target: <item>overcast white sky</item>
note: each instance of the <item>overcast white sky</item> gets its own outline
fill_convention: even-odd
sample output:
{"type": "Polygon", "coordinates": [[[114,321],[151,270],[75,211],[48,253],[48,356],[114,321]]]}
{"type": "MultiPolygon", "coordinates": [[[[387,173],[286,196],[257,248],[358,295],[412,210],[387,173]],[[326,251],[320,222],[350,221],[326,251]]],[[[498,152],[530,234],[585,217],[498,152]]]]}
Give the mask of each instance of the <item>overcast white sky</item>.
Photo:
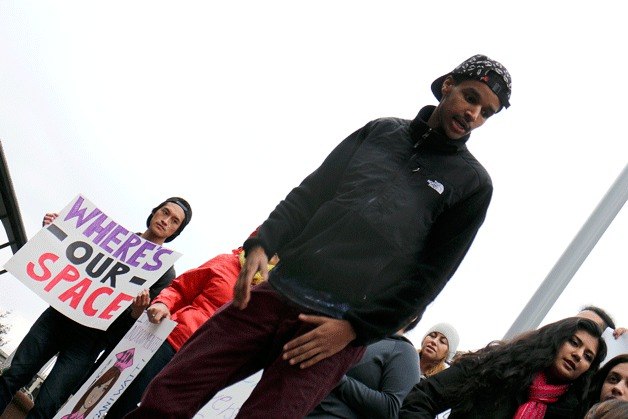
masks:
{"type": "MultiPolygon", "coordinates": [[[[495,191],[486,221],[462,266],[410,336],[418,346],[424,332],[435,322],[450,321],[461,334],[460,350],[475,349],[502,337],[627,163],[625,45],[628,34],[621,1],[591,2],[484,2],[356,1],[182,1],[5,1],[0,2],[0,134],[28,236],[35,235],[45,211],[61,209],[80,192],[128,228],[143,230],[148,211],[167,196],[183,196],[193,205],[193,222],[171,246],[185,255],[175,264],[179,273],[236,247],[305,176],[315,169],[338,142],[371,119],[388,115],[412,119],[423,105],[436,103],[428,85],[474,53],[484,53],[502,62],[513,74],[512,106],[473,134],[468,146],[492,175],[495,191]]],[[[620,325],[626,326],[628,215],[626,209],[616,218],[543,323],[575,314],[585,304],[605,307],[620,325]]],[[[46,304],[7,273],[1,276],[0,309],[11,310],[12,331],[7,351],[15,347],[46,304]]]]}

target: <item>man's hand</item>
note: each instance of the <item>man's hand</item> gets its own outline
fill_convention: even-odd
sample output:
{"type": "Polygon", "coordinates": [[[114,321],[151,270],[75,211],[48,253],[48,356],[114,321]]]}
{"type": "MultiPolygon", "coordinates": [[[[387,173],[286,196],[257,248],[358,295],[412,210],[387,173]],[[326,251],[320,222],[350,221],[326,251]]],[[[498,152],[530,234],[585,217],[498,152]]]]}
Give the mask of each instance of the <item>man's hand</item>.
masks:
{"type": "Polygon", "coordinates": [[[303,369],[311,366],[322,360],[331,356],[337,353],[347,346],[356,336],[354,329],[348,321],[321,316],[300,314],[299,317],[300,321],[317,325],[316,328],[288,342],[283,348],[284,352],[282,358],[288,361],[291,365],[298,364],[303,369]]]}
{"type": "Polygon", "coordinates": [[[614,338],[617,339],[625,333],[626,333],[627,329],[622,327],[619,327],[615,329],[613,333],[614,338]]]}
{"type": "Polygon", "coordinates": [[[150,322],[157,324],[161,322],[165,318],[170,318],[171,316],[169,309],[164,303],[157,302],[151,305],[147,310],[148,317],[150,322]]]}
{"type": "Polygon", "coordinates": [[[150,298],[148,289],[143,289],[133,300],[132,306],[131,316],[135,319],[139,318],[143,311],[149,306],[150,302],[150,298]]]}
{"type": "Polygon", "coordinates": [[[57,213],[46,213],[42,221],[42,226],[45,226],[50,224],[57,218],[59,214],[57,213]]]}
{"type": "Polygon", "coordinates": [[[233,302],[234,306],[242,310],[247,307],[250,297],[251,284],[254,276],[258,271],[260,272],[264,281],[268,280],[268,258],[263,248],[258,246],[251,249],[247,253],[245,263],[241,270],[234,288],[234,295],[233,302]]]}

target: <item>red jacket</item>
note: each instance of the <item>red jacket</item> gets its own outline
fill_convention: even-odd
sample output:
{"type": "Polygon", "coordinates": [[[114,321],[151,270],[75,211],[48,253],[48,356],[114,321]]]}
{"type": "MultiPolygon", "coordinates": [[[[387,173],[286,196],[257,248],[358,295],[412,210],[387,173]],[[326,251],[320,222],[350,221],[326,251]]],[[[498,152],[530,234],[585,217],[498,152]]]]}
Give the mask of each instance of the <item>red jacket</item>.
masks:
{"type": "Polygon", "coordinates": [[[234,286],[241,269],[239,258],[242,249],[236,249],[230,254],[222,254],[213,258],[197,268],[189,270],[178,277],[154,299],[153,303],[161,302],[169,308],[172,320],[178,323],[167,339],[174,349],[178,351],[191,335],[223,305],[232,300],[234,286]]]}

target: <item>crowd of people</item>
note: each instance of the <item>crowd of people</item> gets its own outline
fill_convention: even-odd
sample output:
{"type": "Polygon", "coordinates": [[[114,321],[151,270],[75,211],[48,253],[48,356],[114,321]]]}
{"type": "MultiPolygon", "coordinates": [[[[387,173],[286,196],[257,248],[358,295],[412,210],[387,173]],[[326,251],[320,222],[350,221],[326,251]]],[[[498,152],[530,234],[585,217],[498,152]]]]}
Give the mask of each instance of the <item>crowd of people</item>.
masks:
{"type": "MultiPolygon", "coordinates": [[[[628,353],[604,362],[608,348],[601,334],[609,326],[617,337],[625,333],[604,310],[594,306],[584,307],[576,316],[560,320],[506,341],[496,341],[477,351],[457,353],[460,338],[452,324],[440,323],[427,329],[418,349],[403,335],[419,324],[422,314],[451,278],[470,247],[486,215],[492,195],[491,177],[466,147],[471,132],[510,104],[511,78],[504,65],[484,55],[475,55],[430,84],[439,105],[422,107],[415,119],[383,118],[369,122],[342,141],[323,163],[284,199],[261,225],[235,251],[217,256],[177,277],[172,268],[149,289],[141,292],[106,332],[83,326],[49,307],[39,318],[16,350],[11,367],[0,377],[0,412],[55,353],[58,361],[44,383],[27,418],[52,418],[73,392],[77,391],[144,310],[153,324],[168,318],[178,323],[171,334],[108,411],[106,418],[190,418],[219,391],[263,369],[263,375],[238,413],[242,418],[433,418],[448,410],[450,418],[624,418],[628,401],[628,353]]],[[[172,240],[191,222],[192,208],[185,199],[173,196],[151,210],[143,237],[159,245],[172,240]]],[[[99,383],[97,396],[87,392],[69,419],[85,419],[90,411],[86,400],[105,396],[99,383]]],[[[44,225],[53,221],[57,214],[46,214],[44,225]]]]}

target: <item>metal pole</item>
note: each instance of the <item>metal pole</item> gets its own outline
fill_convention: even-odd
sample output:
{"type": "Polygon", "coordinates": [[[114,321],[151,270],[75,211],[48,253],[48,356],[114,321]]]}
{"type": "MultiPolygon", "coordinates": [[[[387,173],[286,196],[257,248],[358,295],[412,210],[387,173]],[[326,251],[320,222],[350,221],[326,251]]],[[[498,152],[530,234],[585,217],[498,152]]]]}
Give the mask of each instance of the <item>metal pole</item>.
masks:
{"type": "Polygon", "coordinates": [[[589,218],[567,248],[508,331],[504,337],[504,341],[524,332],[536,328],[545,317],[557,299],[564,290],[585,259],[628,199],[628,163],[620,175],[600,202],[589,218]]]}

